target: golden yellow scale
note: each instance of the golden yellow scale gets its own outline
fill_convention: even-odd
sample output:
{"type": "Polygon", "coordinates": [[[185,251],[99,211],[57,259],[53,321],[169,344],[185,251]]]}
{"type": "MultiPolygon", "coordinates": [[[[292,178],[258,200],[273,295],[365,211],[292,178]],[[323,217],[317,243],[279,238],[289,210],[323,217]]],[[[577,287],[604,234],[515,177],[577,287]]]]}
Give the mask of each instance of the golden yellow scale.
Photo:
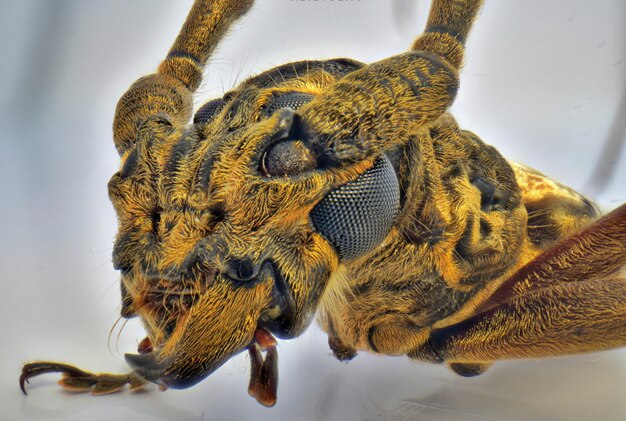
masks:
{"type": "Polygon", "coordinates": [[[252,1],[226,0],[197,0],[172,48],[156,73],[138,79],[118,102],[114,123],[114,141],[122,162],[109,184],[109,194],[118,215],[119,227],[113,254],[114,265],[121,273],[122,317],[140,317],[148,334],[135,354],[125,356],[133,371],[125,375],[93,374],[59,362],[26,363],[19,381],[23,391],[30,377],[49,372],[63,372],[62,387],[99,393],[115,392],[127,384],[134,390],[151,381],[164,388],[184,388],[196,384],[236,354],[248,349],[253,363],[249,391],[261,404],[272,405],[276,402],[277,372],[276,336],[290,339],[303,333],[316,313],[337,359],[349,360],[360,350],[446,364],[463,376],[479,375],[495,360],[572,354],[626,346],[626,205],[599,219],[595,206],[576,192],[523,165],[510,163],[473,133],[461,129],[447,111],[457,94],[465,41],[482,2],[477,0],[433,1],[426,28],[407,52],[368,65],[347,59],[288,63],[250,78],[235,89],[201,107],[192,118],[192,93],[199,87],[206,62],[231,24],[250,9],[252,1]]]}

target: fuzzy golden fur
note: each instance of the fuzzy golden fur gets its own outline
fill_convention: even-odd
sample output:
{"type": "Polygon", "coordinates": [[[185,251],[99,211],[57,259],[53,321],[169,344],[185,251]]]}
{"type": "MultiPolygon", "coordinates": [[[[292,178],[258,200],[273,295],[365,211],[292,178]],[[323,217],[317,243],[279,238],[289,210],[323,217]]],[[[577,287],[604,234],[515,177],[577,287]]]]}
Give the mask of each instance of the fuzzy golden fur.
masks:
{"type": "MultiPolygon", "coordinates": [[[[194,384],[250,343],[259,324],[285,339],[301,335],[316,313],[336,356],[345,361],[361,350],[448,364],[461,375],[478,375],[494,360],[586,352],[626,345],[626,281],[617,273],[626,263],[626,212],[623,208],[589,226],[598,217],[595,207],[585,198],[528,167],[510,163],[473,133],[461,129],[447,111],[457,94],[465,41],[482,2],[477,0],[454,1],[434,0],[426,29],[408,52],[367,65],[346,59],[298,62],[281,66],[251,78],[224,96],[215,115],[191,125],[192,95],[200,83],[204,65],[231,23],[247,12],[252,3],[235,0],[197,0],[173,47],[156,74],[141,78],[120,98],[114,121],[114,139],[122,164],[109,183],[109,193],[120,220],[113,262],[122,275],[123,317],[140,316],[153,349],[147,367],[119,380],[109,391],[142,377],[166,386],[185,387],[194,384]],[[309,212],[329,193],[367,171],[382,153],[391,158],[397,174],[401,195],[399,215],[385,240],[369,254],[345,262],[309,221],[309,212]],[[317,167],[297,174],[274,176],[259,171],[264,156],[277,142],[298,139],[320,157],[317,167]],[[296,110],[287,107],[268,114],[275,99],[294,92],[313,97],[296,110]],[[236,261],[261,267],[260,272],[240,284],[227,275],[236,261]],[[287,304],[285,309],[273,301],[282,281],[287,304]]],[[[98,383],[97,376],[81,383],[86,389],[98,383]]],[[[40,374],[32,364],[23,377],[40,374]]]]}

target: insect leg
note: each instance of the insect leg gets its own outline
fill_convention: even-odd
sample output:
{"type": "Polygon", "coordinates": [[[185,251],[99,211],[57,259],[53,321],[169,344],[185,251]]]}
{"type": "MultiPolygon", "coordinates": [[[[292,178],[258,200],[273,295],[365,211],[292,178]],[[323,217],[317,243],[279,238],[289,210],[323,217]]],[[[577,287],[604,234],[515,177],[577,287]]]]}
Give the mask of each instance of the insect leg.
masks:
{"type": "Polygon", "coordinates": [[[626,279],[622,278],[574,282],[535,292],[522,297],[518,297],[457,324],[433,332],[426,345],[443,360],[456,363],[477,363],[503,359],[534,358],[590,352],[626,346],[626,279]]]}
{"type": "Polygon", "coordinates": [[[138,390],[144,387],[148,382],[132,372],[127,374],[91,373],[70,365],[61,363],[39,361],[23,365],[21,376],[19,380],[21,391],[26,395],[26,390],[25,385],[30,378],[43,374],[50,373],[62,373],[63,377],[57,382],[65,389],[77,392],[85,392],[90,391],[95,395],[99,395],[113,393],[120,391],[126,384],[130,384],[130,390],[138,390]]]}
{"type": "Polygon", "coordinates": [[[477,363],[503,359],[543,357],[596,351],[626,346],[626,279],[620,273],[626,265],[626,204],[580,232],[561,241],[521,269],[502,285],[487,301],[476,308],[474,315],[463,321],[434,330],[424,347],[412,354],[417,357],[426,350],[443,361],[458,363],[477,363]]]}

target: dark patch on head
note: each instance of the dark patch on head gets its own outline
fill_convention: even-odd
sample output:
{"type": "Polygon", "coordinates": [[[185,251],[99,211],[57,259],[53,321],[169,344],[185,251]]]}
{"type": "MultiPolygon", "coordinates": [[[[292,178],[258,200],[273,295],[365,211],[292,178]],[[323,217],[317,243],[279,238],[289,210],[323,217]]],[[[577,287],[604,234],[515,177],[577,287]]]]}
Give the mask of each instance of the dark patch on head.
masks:
{"type": "Polygon", "coordinates": [[[495,195],[496,189],[495,185],[489,181],[481,177],[477,177],[470,182],[479,190],[481,197],[481,210],[487,212],[490,210],[490,207],[495,195]]]}
{"type": "Polygon", "coordinates": [[[464,261],[470,261],[472,258],[470,247],[473,229],[475,221],[473,215],[468,215],[466,223],[465,229],[460,239],[455,246],[454,251],[455,251],[454,255],[456,260],[463,262],[464,261]]]}
{"type": "Polygon", "coordinates": [[[480,233],[483,238],[487,237],[492,234],[492,229],[491,225],[486,219],[482,218],[480,220],[480,233]]]}
{"type": "Polygon", "coordinates": [[[209,209],[209,211],[212,215],[215,222],[219,222],[225,219],[225,211],[224,204],[220,202],[211,206],[209,209]]]}
{"type": "Polygon", "coordinates": [[[165,167],[165,172],[171,174],[175,172],[179,167],[182,160],[189,154],[191,150],[192,144],[184,135],[173,147],[169,158],[165,167]]]}
{"type": "MultiPolygon", "coordinates": [[[[429,130],[429,134],[431,138],[431,139],[436,140],[438,139],[441,133],[440,129],[435,127],[432,127],[427,130],[429,130]]],[[[433,144],[435,145],[438,143],[436,142],[433,144]]]]}
{"type": "Polygon", "coordinates": [[[460,177],[465,174],[465,169],[464,165],[458,162],[455,162],[450,165],[448,170],[446,173],[442,174],[443,181],[449,182],[450,181],[460,177]]]}
{"type": "Polygon", "coordinates": [[[176,327],[177,323],[177,320],[175,319],[170,319],[165,325],[163,330],[166,337],[170,337],[174,331],[176,327]]]}
{"type": "Polygon", "coordinates": [[[175,225],[175,221],[169,220],[170,221],[166,221],[164,225],[165,231],[169,232],[170,231],[173,229],[176,224],[175,225]]]}
{"type": "Polygon", "coordinates": [[[161,214],[163,210],[163,208],[159,206],[157,206],[152,209],[150,215],[152,226],[152,230],[154,234],[158,236],[159,234],[159,229],[161,218],[161,214]]]}
{"type": "Polygon", "coordinates": [[[481,197],[481,211],[488,212],[495,211],[504,209],[508,201],[510,194],[504,190],[496,188],[495,184],[491,182],[491,181],[479,176],[471,180],[471,183],[480,191],[481,197]]]}
{"type": "Polygon", "coordinates": [[[198,172],[199,185],[203,190],[207,190],[210,181],[210,177],[213,166],[215,159],[212,153],[212,150],[209,150],[209,153],[205,156],[198,172]]]}
{"type": "Polygon", "coordinates": [[[133,262],[134,255],[129,255],[129,251],[136,240],[135,237],[138,232],[138,227],[132,227],[131,229],[126,231],[116,239],[113,250],[112,257],[113,268],[117,270],[122,270],[127,267],[130,267],[133,262]]]}
{"type": "Polygon", "coordinates": [[[133,301],[123,281],[120,282],[121,296],[121,305],[122,305],[120,313],[122,317],[127,318],[131,318],[136,316],[133,306],[133,301]]]}
{"type": "Polygon", "coordinates": [[[231,258],[226,262],[225,267],[222,273],[224,275],[237,287],[244,287],[248,288],[253,286],[257,283],[262,264],[259,262],[254,262],[249,258],[231,258]]]}
{"type": "Polygon", "coordinates": [[[356,296],[360,296],[364,295],[368,293],[372,290],[374,282],[370,280],[366,282],[355,285],[352,289],[352,293],[356,296]]]}
{"type": "Polygon", "coordinates": [[[119,175],[123,178],[127,178],[131,176],[135,171],[137,167],[138,159],[138,149],[136,146],[129,154],[126,159],[119,175]]]}
{"type": "MultiPolygon", "coordinates": [[[[521,196],[513,170],[505,159],[494,147],[483,144],[480,140],[476,139],[475,136],[470,136],[472,141],[477,147],[474,151],[471,157],[470,165],[473,170],[470,180],[481,192],[481,205],[484,211],[511,211],[518,207],[521,201],[521,196]],[[493,193],[491,188],[484,185],[484,183],[493,185],[493,193]]],[[[463,132],[463,138],[468,139],[467,132],[463,132]]]]}

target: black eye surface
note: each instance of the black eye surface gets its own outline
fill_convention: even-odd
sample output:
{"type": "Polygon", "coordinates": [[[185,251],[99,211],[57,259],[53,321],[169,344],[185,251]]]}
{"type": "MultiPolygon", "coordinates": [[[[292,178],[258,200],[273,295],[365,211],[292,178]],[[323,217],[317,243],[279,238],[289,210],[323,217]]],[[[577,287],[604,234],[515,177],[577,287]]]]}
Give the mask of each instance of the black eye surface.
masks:
{"type": "Polygon", "coordinates": [[[318,162],[316,155],[305,143],[299,140],[288,140],[272,145],[269,149],[265,151],[261,159],[259,169],[264,176],[269,177],[290,176],[302,173],[317,168],[318,162]]]}
{"type": "Polygon", "coordinates": [[[343,185],[328,193],[314,208],[310,214],[310,218],[313,228],[325,237],[336,250],[341,260],[351,260],[367,254],[380,245],[390,231],[400,208],[400,189],[398,179],[394,169],[388,158],[384,154],[374,162],[374,166],[354,180],[343,185]]]}
{"type": "Polygon", "coordinates": [[[266,115],[269,116],[273,114],[276,111],[283,108],[290,108],[297,111],[300,107],[309,102],[314,98],[314,95],[312,94],[301,92],[290,92],[276,97],[270,102],[265,110],[266,115]]]}
{"type": "Polygon", "coordinates": [[[194,116],[193,123],[196,124],[206,123],[210,120],[224,108],[225,102],[221,99],[216,99],[206,103],[198,110],[194,116]]]}

